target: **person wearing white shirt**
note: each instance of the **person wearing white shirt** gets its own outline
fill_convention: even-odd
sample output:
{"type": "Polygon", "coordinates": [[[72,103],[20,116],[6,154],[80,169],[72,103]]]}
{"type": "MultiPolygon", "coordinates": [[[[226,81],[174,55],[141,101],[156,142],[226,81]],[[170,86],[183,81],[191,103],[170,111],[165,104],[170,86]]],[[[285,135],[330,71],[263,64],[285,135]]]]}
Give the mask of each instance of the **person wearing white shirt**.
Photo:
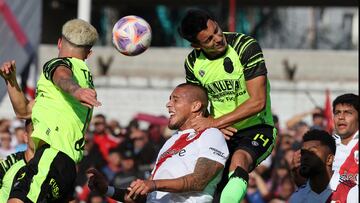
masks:
{"type": "Polygon", "coordinates": [[[359,203],[359,193],[358,189],[359,185],[359,170],[358,166],[359,162],[359,152],[358,139],[359,122],[358,118],[359,106],[359,96],[354,94],[345,94],[337,97],[333,102],[333,106],[334,124],[336,135],[335,135],[337,147],[333,167],[334,174],[331,179],[330,184],[331,189],[334,191],[331,198],[331,201],[345,203],[359,203]]]}
{"type": "Polygon", "coordinates": [[[102,194],[106,194],[116,200],[128,202],[143,200],[147,198],[146,202],[159,203],[184,202],[201,203],[211,203],[213,199],[213,195],[217,184],[220,180],[224,166],[229,154],[225,139],[221,131],[215,128],[211,128],[198,132],[189,128],[193,119],[200,116],[207,116],[207,112],[208,100],[206,90],[202,87],[197,85],[184,83],[177,86],[171,94],[167,107],[170,115],[168,127],[173,130],[178,130],[172,137],[168,139],[159,152],[151,177],[147,180],[139,180],[133,181],[127,189],[120,189],[109,186],[102,176],[96,170],[92,169],[87,172],[91,175],[89,182],[89,186],[92,190],[96,190],[102,194]]]}
{"type": "Polygon", "coordinates": [[[318,202],[322,203],[326,202],[329,198],[332,192],[329,186],[329,182],[332,175],[332,166],[336,150],[336,146],[334,138],[328,133],[326,131],[313,129],[304,134],[303,141],[301,152],[301,156],[300,175],[309,179],[306,184],[299,187],[297,191],[293,193],[289,200],[289,203],[299,203],[318,202]]]}

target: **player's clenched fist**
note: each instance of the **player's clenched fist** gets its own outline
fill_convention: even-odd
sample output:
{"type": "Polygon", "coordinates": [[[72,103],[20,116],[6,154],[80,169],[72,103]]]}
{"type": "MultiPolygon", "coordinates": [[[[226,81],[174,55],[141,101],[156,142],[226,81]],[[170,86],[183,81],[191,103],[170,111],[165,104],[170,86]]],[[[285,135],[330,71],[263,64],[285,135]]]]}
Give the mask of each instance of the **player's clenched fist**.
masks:
{"type": "Polygon", "coordinates": [[[0,74],[4,79],[8,81],[9,80],[16,79],[16,67],[15,62],[13,59],[12,61],[4,62],[1,66],[0,70],[0,74]]]}

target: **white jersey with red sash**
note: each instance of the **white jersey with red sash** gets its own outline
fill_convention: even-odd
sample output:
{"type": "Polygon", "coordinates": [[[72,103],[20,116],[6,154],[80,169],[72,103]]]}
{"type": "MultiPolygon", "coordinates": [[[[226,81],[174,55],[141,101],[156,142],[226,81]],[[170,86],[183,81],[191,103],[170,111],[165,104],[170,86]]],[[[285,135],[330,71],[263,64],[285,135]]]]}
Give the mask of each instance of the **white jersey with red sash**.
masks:
{"type": "MultiPolygon", "coordinates": [[[[160,150],[152,175],[154,180],[163,179],[172,179],[184,176],[193,173],[196,163],[198,158],[203,157],[220,163],[224,166],[229,154],[229,152],[224,138],[221,132],[215,128],[209,128],[204,131],[197,133],[192,129],[177,132],[170,138],[166,142],[160,150]]],[[[204,191],[198,192],[174,193],[155,191],[148,195],[147,202],[155,203],[188,202],[197,203],[197,202],[201,203],[212,202],[213,196],[217,183],[220,181],[221,173],[219,173],[207,186],[204,191]]]]}
{"type": "Polygon", "coordinates": [[[359,203],[359,193],[358,189],[359,177],[359,156],[358,135],[358,131],[354,136],[352,140],[346,145],[341,144],[340,139],[336,139],[336,143],[337,145],[335,158],[333,164],[333,169],[334,173],[330,181],[330,188],[334,191],[330,198],[331,198],[331,202],[342,203],[359,203]]]}

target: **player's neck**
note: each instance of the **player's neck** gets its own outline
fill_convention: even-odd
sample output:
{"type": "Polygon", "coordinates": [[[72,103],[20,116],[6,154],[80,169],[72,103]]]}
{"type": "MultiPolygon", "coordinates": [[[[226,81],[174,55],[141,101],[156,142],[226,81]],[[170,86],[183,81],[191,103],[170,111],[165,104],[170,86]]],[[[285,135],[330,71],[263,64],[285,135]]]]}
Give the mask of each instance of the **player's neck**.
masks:
{"type": "Polygon", "coordinates": [[[199,116],[201,116],[201,114],[191,114],[193,115],[189,116],[187,120],[183,123],[179,129],[181,131],[188,130],[186,129],[191,129],[192,127],[192,123],[193,119],[199,116]]]}
{"type": "Polygon", "coordinates": [[[357,134],[358,130],[350,136],[345,138],[342,138],[340,135],[341,140],[341,144],[345,145],[349,144],[349,142],[353,139],[356,134],[357,134]]]}
{"type": "Polygon", "coordinates": [[[76,50],[71,50],[72,49],[68,50],[60,50],[58,56],[59,57],[69,57],[76,58],[81,60],[85,60],[87,56],[86,55],[85,53],[80,52],[76,50]]]}

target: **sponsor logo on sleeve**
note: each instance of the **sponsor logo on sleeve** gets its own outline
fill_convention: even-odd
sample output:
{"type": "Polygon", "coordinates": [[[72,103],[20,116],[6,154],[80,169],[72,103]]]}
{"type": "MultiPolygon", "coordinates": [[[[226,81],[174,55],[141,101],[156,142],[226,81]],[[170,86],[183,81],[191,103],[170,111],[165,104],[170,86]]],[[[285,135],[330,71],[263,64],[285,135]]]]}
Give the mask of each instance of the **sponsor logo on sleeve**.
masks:
{"type": "Polygon", "coordinates": [[[221,157],[225,159],[226,159],[226,155],[225,157],[224,152],[222,152],[219,150],[212,147],[209,147],[209,150],[213,152],[213,154],[221,157]]]}

